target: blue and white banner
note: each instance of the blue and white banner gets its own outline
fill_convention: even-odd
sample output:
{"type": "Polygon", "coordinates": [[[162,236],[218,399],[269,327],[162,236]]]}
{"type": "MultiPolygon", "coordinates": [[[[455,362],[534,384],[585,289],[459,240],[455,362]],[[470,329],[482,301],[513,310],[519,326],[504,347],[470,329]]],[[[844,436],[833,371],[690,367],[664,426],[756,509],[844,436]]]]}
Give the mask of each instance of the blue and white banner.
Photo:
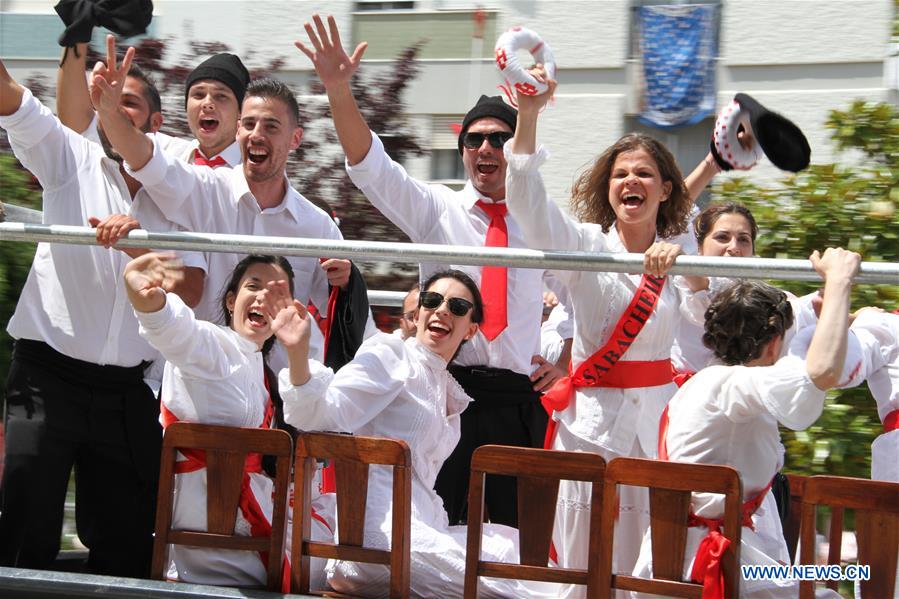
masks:
{"type": "Polygon", "coordinates": [[[638,9],[638,29],[643,85],[640,120],[650,126],[669,128],[694,124],[715,111],[715,59],[717,52],[715,34],[717,5],[644,6],[638,9]]]}

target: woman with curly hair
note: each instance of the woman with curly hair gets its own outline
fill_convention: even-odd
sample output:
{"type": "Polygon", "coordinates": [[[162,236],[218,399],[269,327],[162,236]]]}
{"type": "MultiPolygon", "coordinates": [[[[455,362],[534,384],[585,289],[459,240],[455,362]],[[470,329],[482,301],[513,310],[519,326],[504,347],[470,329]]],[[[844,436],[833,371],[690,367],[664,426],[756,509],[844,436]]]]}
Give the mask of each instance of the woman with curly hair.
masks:
{"type": "MultiPolygon", "coordinates": [[[[680,317],[688,315],[691,294],[664,277],[682,248],[663,240],[684,233],[693,200],[671,153],[659,142],[643,134],[627,134],[602,153],[589,170],[578,179],[573,187],[572,210],[582,223],[570,218],[549,198],[538,170],[548,154],[536,145],[536,116],[551,94],[556,82],[550,82],[551,91],[536,97],[520,97],[516,136],[506,145],[508,210],[519,224],[530,247],[562,250],[645,254],[644,274],[567,271],[555,273],[568,287],[576,317],[570,374],[545,395],[542,402],[552,414],[546,445],[554,449],[597,453],[607,461],[620,456],[656,458],[659,417],[675,390],[669,359],[674,330],[680,317]]],[[[553,541],[556,562],[565,567],[586,568],[590,509],[590,484],[573,481],[561,482],[553,541]]],[[[615,533],[616,569],[629,572],[635,564],[643,534],[649,524],[647,490],[624,486],[620,495],[620,511],[615,533]]],[[[694,277],[688,285],[699,289],[708,280],[694,277]]],[[[570,594],[582,593],[582,587],[571,586],[570,594]]]]}
{"type": "MultiPolygon", "coordinates": [[[[826,390],[866,376],[855,364],[871,364],[873,359],[862,357],[878,345],[863,332],[848,334],[850,293],[861,256],[839,248],[830,248],[821,256],[816,250],[809,258],[826,283],[818,326],[803,329],[794,338],[787,352],[782,351],[784,338],[794,321],[792,305],[783,291],[759,281],[738,281],[716,295],[707,311],[703,341],[720,363],[704,368],[682,386],[670,402],[661,420],[659,458],[682,462],[728,465],[738,469],[743,483],[743,525],[741,555],[742,564],[773,565],[789,563],[789,556],[770,490],[772,479],[784,462],[778,424],[800,431],[815,422],[822,412],[826,390]]],[[[698,493],[693,495],[683,577],[704,584],[710,595],[724,583],[714,554],[719,548],[723,500],[720,495],[698,493]]],[[[793,580],[741,580],[740,597],[797,597],[798,585],[793,580]]],[[[651,576],[651,539],[646,535],[635,572],[639,576],[651,576]]]]}

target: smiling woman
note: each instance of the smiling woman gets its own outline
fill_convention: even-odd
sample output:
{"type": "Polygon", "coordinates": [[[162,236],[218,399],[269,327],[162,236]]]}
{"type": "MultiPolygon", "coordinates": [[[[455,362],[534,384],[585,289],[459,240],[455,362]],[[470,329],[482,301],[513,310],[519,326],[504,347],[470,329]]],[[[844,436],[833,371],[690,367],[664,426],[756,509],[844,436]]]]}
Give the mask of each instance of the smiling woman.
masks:
{"type": "MultiPolygon", "coordinates": [[[[285,391],[283,371],[280,379],[286,422],[304,430],[335,430],[363,435],[405,440],[412,452],[411,596],[462,596],[465,564],[466,526],[448,526],[448,515],[433,488],[438,472],[460,439],[460,414],[472,401],[446,369],[460,345],[476,333],[483,314],[482,300],[475,282],[461,271],[451,270],[434,273],[423,286],[420,294],[416,336],[404,341],[393,335],[381,334],[368,339],[357,352],[355,359],[335,374],[319,363],[309,359],[309,375],[285,391]]],[[[389,468],[372,468],[365,517],[365,547],[389,548],[392,501],[392,483],[389,468]]],[[[332,589],[357,596],[383,596],[388,588],[389,572],[386,566],[333,561],[326,572],[332,589]]],[[[503,525],[485,525],[484,560],[517,561],[517,531],[503,525]]],[[[481,578],[483,595],[541,597],[547,588],[531,583],[481,578]]],[[[555,588],[547,594],[555,597],[555,588]]]]}
{"type": "MultiPolygon", "coordinates": [[[[306,306],[293,298],[293,269],[283,257],[251,255],[240,261],[231,274],[221,300],[226,327],[199,320],[177,295],[165,292],[181,277],[182,266],[169,255],[149,253],[129,262],[124,273],[126,291],[140,323],[140,334],[166,358],[161,394],[163,427],[178,421],[241,427],[273,428],[279,395],[274,380],[264,360],[276,337],[286,344],[299,341],[306,306]]],[[[266,584],[266,572],[262,555],[247,551],[226,551],[180,546],[171,547],[167,577],[189,583],[244,586],[266,584]]],[[[175,484],[176,500],[172,524],[177,529],[206,530],[206,488],[205,463],[196,460],[177,475],[175,484]]],[[[258,504],[267,522],[271,522],[273,482],[260,468],[247,472],[250,482],[240,505],[258,504]]],[[[236,530],[249,531],[259,523],[258,512],[248,509],[237,514],[236,530]]],[[[316,519],[312,535],[321,541],[332,537],[328,524],[316,519]]],[[[313,563],[313,568],[321,573],[324,562],[313,563]]],[[[314,502],[317,512],[328,513],[314,502]]]]}

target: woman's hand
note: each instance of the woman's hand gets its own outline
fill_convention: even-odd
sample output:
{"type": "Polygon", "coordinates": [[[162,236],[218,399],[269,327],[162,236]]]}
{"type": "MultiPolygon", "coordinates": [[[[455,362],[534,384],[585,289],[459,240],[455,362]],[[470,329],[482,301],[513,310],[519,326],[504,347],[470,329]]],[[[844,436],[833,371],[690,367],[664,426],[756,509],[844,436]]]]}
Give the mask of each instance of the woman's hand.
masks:
{"type": "Polygon", "coordinates": [[[651,274],[658,277],[666,274],[675,263],[676,257],[684,253],[680,245],[666,242],[656,242],[648,248],[644,254],[644,272],[651,274]]]}
{"type": "Polygon", "coordinates": [[[279,341],[289,350],[296,347],[304,347],[308,350],[310,335],[311,320],[305,306],[291,296],[287,280],[269,281],[263,294],[262,306],[269,320],[272,331],[279,341]]]}
{"type": "Polygon", "coordinates": [[[158,253],[150,252],[131,260],[126,266],[123,273],[126,291],[134,309],[140,312],[154,312],[160,310],[166,304],[165,292],[172,291],[175,285],[184,278],[184,265],[173,253],[158,253]]]}

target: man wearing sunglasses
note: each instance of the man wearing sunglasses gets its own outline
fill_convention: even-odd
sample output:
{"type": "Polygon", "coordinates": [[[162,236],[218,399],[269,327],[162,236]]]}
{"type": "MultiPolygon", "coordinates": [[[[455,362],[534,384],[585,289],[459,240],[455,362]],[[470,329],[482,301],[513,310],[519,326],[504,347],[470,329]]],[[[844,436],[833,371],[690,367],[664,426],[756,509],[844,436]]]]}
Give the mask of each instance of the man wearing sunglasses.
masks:
{"type": "MultiPolygon", "coordinates": [[[[402,166],[390,159],[377,135],[371,132],[356,104],[350,84],[367,44],[361,43],[349,57],[343,49],[333,16],[325,24],[317,14],[305,27],[311,47],[297,41],[296,45],[312,62],[326,90],[338,136],[347,157],[347,170],[354,183],[374,205],[416,243],[504,247],[526,247],[519,226],[504,213],[506,163],[502,147],[513,135],[518,112],[497,97],[482,96],[464,118],[457,145],[469,180],[461,191],[412,179],[402,166]]],[[[544,272],[539,270],[452,265],[477,281],[485,302],[485,319],[478,334],[462,346],[450,370],[474,402],[462,413],[461,440],[437,477],[436,490],[442,496],[451,524],[464,522],[466,515],[470,459],[475,448],[486,443],[542,447],[547,418],[539,400],[541,391],[547,390],[565,371],[539,357],[544,272]]],[[[491,522],[517,526],[517,497],[514,479],[487,476],[486,503],[491,522]]],[[[422,279],[447,265],[422,263],[420,268],[422,279]]],[[[422,306],[441,301],[422,294],[422,306]]],[[[461,311],[464,306],[450,304],[449,311],[461,311]]]]}

